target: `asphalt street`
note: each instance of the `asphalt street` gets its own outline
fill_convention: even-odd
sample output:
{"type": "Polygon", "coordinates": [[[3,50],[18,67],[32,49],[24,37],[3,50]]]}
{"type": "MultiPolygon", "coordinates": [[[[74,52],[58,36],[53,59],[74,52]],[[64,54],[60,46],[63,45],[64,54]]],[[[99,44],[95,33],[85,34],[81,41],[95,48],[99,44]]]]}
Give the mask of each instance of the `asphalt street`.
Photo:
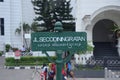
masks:
{"type": "MultiPolygon", "coordinates": [[[[15,70],[17,69],[0,69],[0,80],[40,80],[40,76],[37,72],[32,78],[33,72],[33,70],[29,69],[15,70]]],[[[103,78],[75,78],[75,80],[106,80],[103,78]]],[[[73,79],[69,79],[67,80],[71,80],[73,79]]]]}
{"type": "Polygon", "coordinates": [[[19,70],[15,69],[5,69],[4,66],[5,62],[5,58],[6,57],[2,56],[0,58],[0,80],[41,80],[37,78],[37,73],[34,77],[34,79],[32,79],[32,75],[34,70],[32,69],[17,69],[19,70]]]}
{"type": "MultiPolygon", "coordinates": [[[[40,74],[38,73],[33,69],[6,69],[4,68],[4,64],[5,60],[3,56],[1,57],[0,58],[0,80],[40,80],[40,74]]],[[[75,78],[75,80],[106,80],[103,78],[75,78]]],[[[68,80],[73,80],[69,78],[68,80]]]]}
{"type": "Polygon", "coordinates": [[[0,68],[4,68],[5,61],[5,57],[4,56],[0,56],[0,68]]]}
{"type": "MultiPolygon", "coordinates": [[[[7,69],[0,69],[0,80],[32,80],[31,75],[32,77],[32,71],[34,70],[29,70],[31,69],[28,70],[24,70],[26,69],[22,70],[18,70],[10,69],[9,70],[7,69]]],[[[37,80],[37,79],[36,78],[36,80],[37,80]]]]}

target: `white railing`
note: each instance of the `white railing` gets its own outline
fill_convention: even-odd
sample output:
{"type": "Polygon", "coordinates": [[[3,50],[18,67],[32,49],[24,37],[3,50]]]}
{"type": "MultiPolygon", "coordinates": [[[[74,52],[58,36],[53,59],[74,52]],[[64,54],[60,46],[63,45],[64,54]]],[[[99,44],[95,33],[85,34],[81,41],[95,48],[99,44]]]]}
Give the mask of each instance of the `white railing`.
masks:
{"type": "Polygon", "coordinates": [[[120,71],[116,71],[108,70],[106,67],[105,70],[105,80],[120,80],[120,71]]]}
{"type": "Polygon", "coordinates": [[[87,60],[91,60],[89,59],[94,55],[91,53],[88,53],[84,54],[78,54],[80,55],[76,54],[74,55],[75,59],[75,62],[78,64],[82,64],[83,65],[87,64],[87,60]]]}
{"type": "MultiPolygon", "coordinates": [[[[33,52],[25,52],[21,53],[21,56],[47,56],[40,51],[35,51],[33,52]]],[[[15,52],[6,52],[5,55],[6,59],[8,57],[15,57],[15,52]]],[[[53,51],[47,51],[47,53],[51,56],[55,56],[55,52],[53,51]]]]}

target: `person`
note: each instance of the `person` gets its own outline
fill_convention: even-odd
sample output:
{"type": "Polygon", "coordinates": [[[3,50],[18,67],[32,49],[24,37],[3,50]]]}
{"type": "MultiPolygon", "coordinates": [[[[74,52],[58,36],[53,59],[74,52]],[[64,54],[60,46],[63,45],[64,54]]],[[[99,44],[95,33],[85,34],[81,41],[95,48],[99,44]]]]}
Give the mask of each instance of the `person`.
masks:
{"type": "Polygon", "coordinates": [[[30,48],[30,52],[29,52],[32,57],[33,53],[31,49],[30,48]]]}
{"type": "Polygon", "coordinates": [[[54,63],[50,63],[49,67],[50,65],[50,71],[48,73],[48,80],[54,80],[54,78],[56,71],[56,67],[54,63]]]}
{"type": "Polygon", "coordinates": [[[74,74],[72,70],[71,62],[69,60],[66,64],[66,66],[67,72],[66,70],[67,74],[67,78],[68,76],[72,77],[73,80],[76,80],[74,78],[74,74]]]}
{"type": "Polygon", "coordinates": [[[21,49],[20,48],[22,55],[25,53],[26,49],[24,45],[23,45],[21,49]]]}
{"type": "Polygon", "coordinates": [[[42,73],[40,74],[44,74],[45,78],[45,80],[47,80],[47,65],[45,64],[44,63],[42,67],[41,70],[42,68],[42,73]]]}
{"type": "Polygon", "coordinates": [[[21,52],[25,52],[26,50],[24,44],[21,49],[21,52]]]}
{"type": "Polygon", "coordinates": [[[63,67],[62,70],[62,80],[67,80],[67,74],[65,70],[64,69],[63,67]]]}

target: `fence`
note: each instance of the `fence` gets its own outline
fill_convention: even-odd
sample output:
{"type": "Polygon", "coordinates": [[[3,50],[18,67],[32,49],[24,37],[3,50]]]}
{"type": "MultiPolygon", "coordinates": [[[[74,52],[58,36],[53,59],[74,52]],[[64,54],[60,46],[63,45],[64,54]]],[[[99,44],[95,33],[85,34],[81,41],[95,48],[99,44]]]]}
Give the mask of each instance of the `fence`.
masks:
{"type": "Polygon", "coordinates": [[[86,65],[88,60],[94,55],[92,54],[89,53],[85,54],[79,54],[81,55],[76,54],[74,55],[75,59],[75,62],[78,64],[86,65]]]}
{"type": "MultiPolygon", "coordinates": [[[[6,59],[8,57],[15,57],[15,52],[6,52],[5,55],[6,59]]],[[[20,56],[32,56],[33,54],[29,52],[25,52],[20,54],[22,55],[20,56]]]]}
{"type": "Polygon", "coordinates": [[[110,69],[119,69],[120,71],[120,57],[114,56],[113,57],[109,56],[104,56],[106,57],[100,57],[94,58],[94,57],[91,59],[87,61],[87,65],[98,65],[104,67],[106,67],[110,69]]]}
{"type": "Polygon", "coordinates": [[[114,70],[110,70],[106,68],[105,69],[105,80],[120,80],[120,71],[114,70]]]}

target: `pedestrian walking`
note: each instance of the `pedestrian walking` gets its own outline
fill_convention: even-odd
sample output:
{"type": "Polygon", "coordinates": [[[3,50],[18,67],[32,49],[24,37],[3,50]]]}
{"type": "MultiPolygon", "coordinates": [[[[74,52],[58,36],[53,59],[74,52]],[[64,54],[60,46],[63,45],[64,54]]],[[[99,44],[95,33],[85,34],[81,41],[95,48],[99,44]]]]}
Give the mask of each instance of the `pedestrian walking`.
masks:
{"type": "Polygon", "coordinates": [[[70,77],[68,76],[72,77],[73,80],[75,80],[74,76],[74,72],[72,70],[72,66],[70,61],[69,60],[66,64],[66,66],[67,72],[66,70],[67,74],[67,77],[70,77]]]}
{"type": "Polygon", "coordinates": [[[56,67],[54,63],[50,63],[49,68],[50,68],[48,74],[48,80],[54,80],[54,78],[56,71],[56,67]]]}
{"type": "Polygon", "coordinates": [[[40,74],[44,74],[45,80],[47,80],[47,73],[48,69],[47,71],[47,65],[45,64],[43,64],[42,69],[42,73],[40,74]]]}
{"type": "Polygon", "coordinates": [[[64,68],[62,68],[62,80],[67,80],[67,74],[64,68]]]}

